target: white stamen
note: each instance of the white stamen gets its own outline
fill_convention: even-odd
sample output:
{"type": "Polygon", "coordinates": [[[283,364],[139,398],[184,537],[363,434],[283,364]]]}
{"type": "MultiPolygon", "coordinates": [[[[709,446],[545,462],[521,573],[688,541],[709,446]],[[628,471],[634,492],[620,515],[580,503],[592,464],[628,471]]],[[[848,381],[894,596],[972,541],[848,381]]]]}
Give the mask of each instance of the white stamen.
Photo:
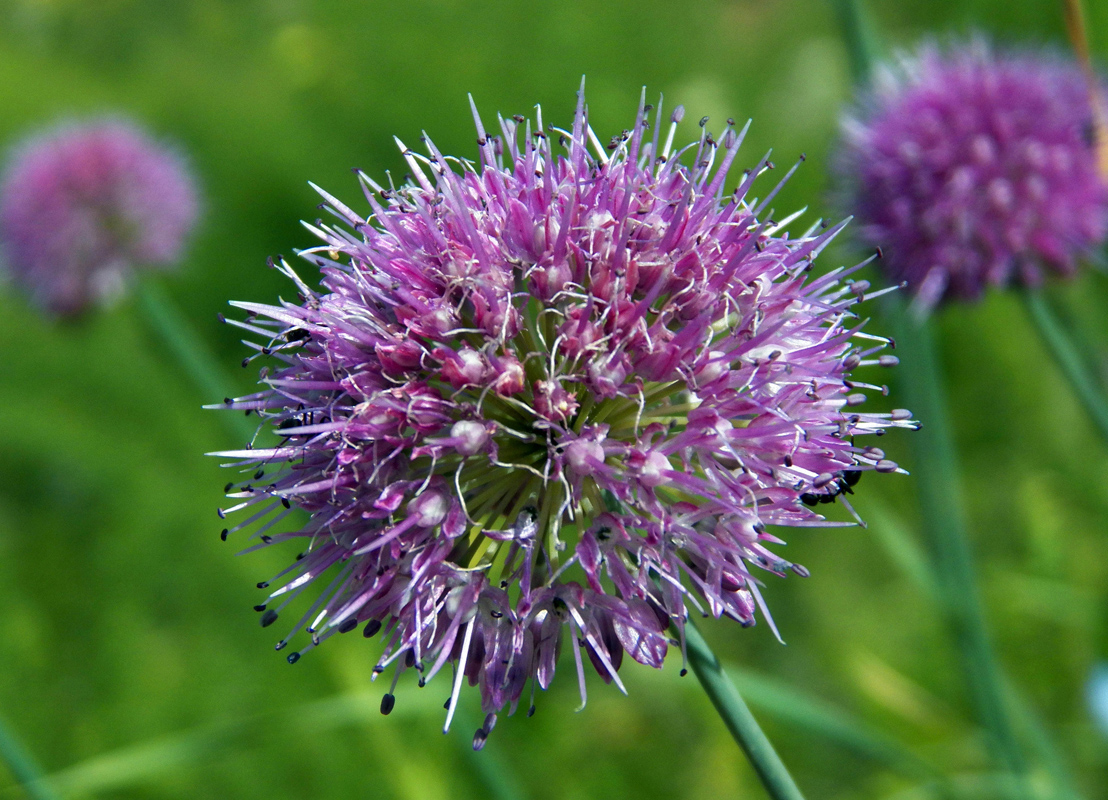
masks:
{"type": "Polygon", "coordinates": [[[474,625],[476,621],[476,614],[467,625],[463,640],[457,671],[454,677],[454,682],[446,719],[443,730],[444,734],[448,733],[455,712],[463,677],[474,625]]]}

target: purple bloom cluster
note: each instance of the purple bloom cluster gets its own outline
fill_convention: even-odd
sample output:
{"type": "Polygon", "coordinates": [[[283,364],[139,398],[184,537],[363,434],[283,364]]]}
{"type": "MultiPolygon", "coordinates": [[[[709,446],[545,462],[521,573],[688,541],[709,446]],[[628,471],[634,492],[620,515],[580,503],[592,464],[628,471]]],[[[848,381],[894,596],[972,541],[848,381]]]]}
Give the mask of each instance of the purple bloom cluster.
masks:
{"type": "Polygon", "coordinates": [[[228,531],[252,528],[262,547],[290,540],[300,543],[301,558],[269,583],[262,624],[268,626],[291,599],[315,586],[316,598],[278,650],[304,625],[312,640],[287,658],[293,663],[323,640],[358,627],[386,641],[376,670],[416,671],[421,686],[450,663],[454,676],[447,727],[463,680],[479,687],[487,717],[474,742],[479,747],[505,705],[513,712],[525,691],[549,687],[562,647],[570,648],[585,701],[585,662],[619,688],[623,657],[660,668],[675,630],[681,643],[688,609],[750,625],[764,605],[752,566],[777,575],[808,573],[769,549],[782,542],[766,526],[834,525],[810,507],[849,493],[863,471],[899,471],[878,448],[855,444],[855,437],[913,425],[908,412],[861,413],[867,385],[847,380],[858,365],[894,365],[884,339],[863,333],[850,309],[869,289],[863,281],[840,285],[844,271],[806,281],[813,259],[841,226],[790,238],[746,199],[753,180],[773,164],[763,161],[729,193],[724,183],[743,136],[730,126],[718,142],[707,131],[681,152],[671,149],[680,106],[660,146],[661,109],[651,130],[643,103],[633,126],[603,147],[587,124],[583,95],[570,131],[516,118],[500,119],[496,136],[485,131],[475,109],[481,164],[443,156],[428,139],[426,157],[400,145],[414,178],[398,189],[359,175],[371,212],[367,219],[323,191],[324,209],[340,221],[309,226],[324,244],[299,254],[323,272],[323,292],[312,290],[285,262],[277,265],[299,287],[299,303],[233,303],[249,316],[234,323],[262,340],[253,346],[279,363],[263,370],[264,390],[222,406],[257,413],[280,439],[277,444],[221,453],[246,469],[246,481],[227,486],[232,508],[248,517],[228,531]],[[277,533],[293,507],[309,512],[306,525],[277,533]]]}
{"type": "Polygon", "coordinates": [[[41,306],[55,314],[72,315],[120,293],[135,267],[173,264],[197,218],[198,204],[194,182],[180,158],[131,124],[115,119],[63,126],[32,137],[15,149],[0,190],[0,240],[7,272],[41,306]]]}
{"type": "Polygon", "coordinates": [[[1034,53],[1000,56],[978,41],[946,50],[928,44],[901,65],[880,75],[873,93],[845,123],[841,172],[850,189],[849,208],[860,217],[862,238],[885,251],[884,265],[894,279],[907,281],[918,306],[926,312],[946,298],[978,299],[987,285],[1002,286],[1014,281],[1034,285],[1041,281],[1043,268],[1065,275],[1072,274],[1079,259],[1108,234],[1108,191],[1097,169],[1089,84],[1077,64],[1034,53]]]}

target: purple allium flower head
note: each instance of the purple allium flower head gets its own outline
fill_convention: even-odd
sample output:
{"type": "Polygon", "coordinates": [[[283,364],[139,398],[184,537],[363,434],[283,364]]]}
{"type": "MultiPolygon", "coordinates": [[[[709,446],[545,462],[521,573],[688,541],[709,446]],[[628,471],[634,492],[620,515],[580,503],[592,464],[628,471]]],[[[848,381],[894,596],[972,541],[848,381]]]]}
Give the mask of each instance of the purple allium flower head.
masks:
{"type": "Polygon", "coordinates": [[[867,244],[884,249],[884,265],[896,281],[907,281],[918,309],[928,311],[945,298],[977,299],[987,285],[1038,284],[1044,269],[1064,275],[1073,274],[1077,260],[1105,238],[1108,227],[1108,191],[1098,171],[1091,133],[1093,119],[1088,81],[1079,66],[1054,56],[1029,53],[997,55],[980,40],[946,49],[930,44],[878,76],[874,91],[844,123],[844,147],[839,167],[851,195],[847,203],[862,222],[860,232],[867,244]]]}
{"type": "Polygon", "coordinates": [[[752,182],[770,163],[763,161],[730,193],[723,186],[743,135],[729,127],[718,142],[706,132],[682,152],[671,149],[680,107],[659,147],[660,108],[652,135],[643,104],[632,128],[603,147],[587,124],[583,94],[570,131],[518,118],[500,119],[494,136],[477,121],[480,164],[443,156],[426,137],[427,157],[400,146],[415,178],[402,188],[384,188],[362,173],[368,218],[323,191],[324,210],[339,221],[308,226],[324,243],[299,254],[323,272],[322,291],[313,290],[284,262],[278,266],[299,288],[299,302],[234,304],[250,315],[237,325],[262,339],[256,348],[279,362],[260,393],[227,401],[223,406],[257,413],[279,438],[276,444],[220,453],[246,468],[246,479],[227,488],[244,520],[222,535],[253,527],[260,546],[297,541],[303,557],[269,583],[262,625],[310,586],[317,597],[294,627],[307,628],[311,641],[287,658],[293,663],[324,639],[358,627],[385,640],[377,672],[415,670],[422,685],[453,664],[448,727],[463,679],[479,686],[487,719],[474,741],[480,747],[499,711],[550,685],[561,649],[570,649],[584,700],[586,663],[619,688],[623,656],[658,668],[690,609],[752,625],[763,598],[752,571],[808,573],[769,549],[780,541],[767,526],[833,525],[809,507],[849,492],[863,471],[898,471],[879,449],[855,443],[855,437],[913,425],[907,412],[863,413],[857,408],[870,386],[846,380],[856,366],[896,363],[879,353],[889,342],[863,333],[850,310],[868,288],[861,282],[839,287],[843,271],[808,281],[812,260],[841,226],[791,239],[746,200],[752,182]],[[310,515],[303,527],[277,533],[293,505],[310,515]]]}
{"type": "Polygon", "coordinates": [[[170,265],[179,257],[185,238],[197,218],[198,204],[194,182],[180,157],[128,122],[110,119],[78,124],[68,124],[31,137],[14,150],[0,190],[0,241],[3,247],[3,260],[10,275],[38,304],[56,314],[71,315],[121,292],[133,268],[170,265]]]}

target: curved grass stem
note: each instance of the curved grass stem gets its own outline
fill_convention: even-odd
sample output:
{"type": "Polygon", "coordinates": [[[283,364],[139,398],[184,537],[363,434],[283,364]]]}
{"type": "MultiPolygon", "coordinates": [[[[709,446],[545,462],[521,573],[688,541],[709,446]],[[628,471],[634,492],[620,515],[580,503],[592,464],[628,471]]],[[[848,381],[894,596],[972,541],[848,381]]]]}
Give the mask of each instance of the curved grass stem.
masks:
{"type": "Polygon", "coordinates": [[[1045,297],[1039,291],[1025,290],[1022,294],[1029,316],[1070,384],[1075,394],[1102,436],[1108,441],[1108,400],[1105,396],[1104,388],[1096,378],[1079,349],[1045,297]]]}

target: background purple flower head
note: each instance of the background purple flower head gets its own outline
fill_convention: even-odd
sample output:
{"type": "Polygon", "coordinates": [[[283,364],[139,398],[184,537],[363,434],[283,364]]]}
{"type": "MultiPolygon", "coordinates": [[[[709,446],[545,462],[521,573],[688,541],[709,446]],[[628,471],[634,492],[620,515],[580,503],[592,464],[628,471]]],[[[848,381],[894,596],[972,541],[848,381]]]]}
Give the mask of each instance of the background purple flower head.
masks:
{"type": "Polygon", "coordinates": [[[3,263],[13,279],[41,306],[56,314],[71,315],[119,293],[134,268],[172,265],[179,257],[186,237],[197,219],[198,203],[194,181],[180,157],[126,120],[107,119],[81,123],[69,123],[28,138],[13,151],[0,191],[0,242],[3,248],[3,263]]]}
{"type": "Polygon", "coordinates": [[[278,649],[305,626],[311,641],[287,657],[293,663],[325,638],[357,628],[386,642],[376,670],[415,671],[422,686],[450,663],[455,675],[446,721],[449,726],[463,679],[479,686],[487,719],[474,741],[480,747],[500,710],[550,685],[561,649],[570,649],[584,701],[584,663],[618,686],[624,656],[658,668],[690,609],[751,625],[763,599],[753,570],[807,574],[769,549],[780,542],[768,525],[832,525],[811,508],[848,493],[864,471],[898,471],[880,450],[854,440],[912,424],[908,412],[866,413],[857,410],[870,386],[847,378],[860,365],[893,365],[895,357],[877,355],[889,342],[863,333],[850,309],[868,290],[863,282],[840,285],[844,271],[807,281],[813,259],[841,226],[791,238],[759,213],[746,199],[752,181],[771,164],[763,160],[730,194],[723,185],[742,138],[729,124],[719,142],[703,126],[699,141],[673,152],[679,106],[661,144],[662,113],[642,104],[632,129],[602,145],[588,126],[583,95],[570,131],[514,116],[487,133],[475,111],[481,163],[444,157],[425,136],[426,157],[400,145],[414,176],[410,185],[386,188],[361,174],[369,217],[323,192],[325,211],[339,221],[308,226],[323,242],[300,255],[323,272],[322,291],[313,290],[284,262],[278,266],[299,289],[300,300],[276,306],[235,302],[249,317],[234,323],[260,339],[255,348],[278,363],[262,371],[263,390],[223,406],[257,413],[279,439],[274,444],[221,453],[244,467],[244,480],[226,487],[235,504],[219,513],[246,516],[222,536],[253,528],[260,548],[291,539],[302,557],[269,583],[262,624],[270,625],[290,600],[313,587],[314,600],[278,649]],[[307,524],[282,531],[293,506],[309,513],[307,524]]]}
{"type": "Polygon", "coordinates": [[[894,279],[907,281],[918,307],[926,311],[945,298],[977,299],[987,285],[1038,284],[1044,269],[1063,275],[1073,274],[1078,259],[1103,240],[1108,229],[1108,192],[1096,168],[1089,84],[1078,65],[1049,54],[1023,52],[1007,55],[994,53],[983,41],[943,48],[930,43],[879,75],[874,90],[844,123],[844,143],[838,169],[849,188],[848,208],[860,218],[860,234],[867,244],[884,249],[884,265],[894,279]]]}

